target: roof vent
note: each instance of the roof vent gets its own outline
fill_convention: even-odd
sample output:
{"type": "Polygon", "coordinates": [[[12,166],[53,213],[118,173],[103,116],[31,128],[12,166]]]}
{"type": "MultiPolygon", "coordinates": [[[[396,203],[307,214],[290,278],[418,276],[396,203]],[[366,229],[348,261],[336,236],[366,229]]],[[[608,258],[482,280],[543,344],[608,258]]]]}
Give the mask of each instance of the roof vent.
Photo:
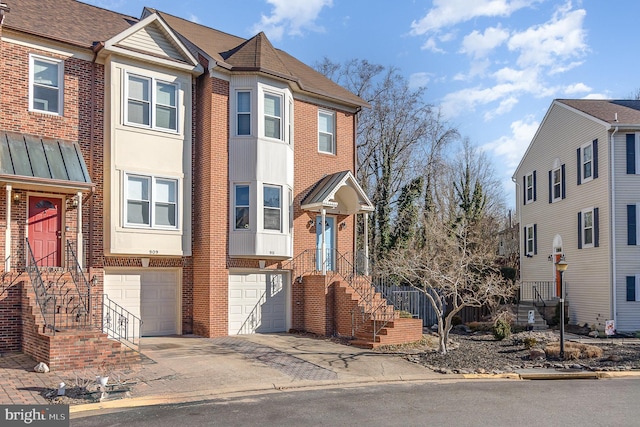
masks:
{"type": "Polygon", "coordinates": [[[616,112],[614,116],[614,121],[617,122],[618,122],[618,113],[616,112]]]}
{"type": "Polygon", "coordinates": [[[10,9],[6,3],[0,2],[0,24],[1,26],[4,20],[5,14],[9,12],[10,10],[10,9]]]}

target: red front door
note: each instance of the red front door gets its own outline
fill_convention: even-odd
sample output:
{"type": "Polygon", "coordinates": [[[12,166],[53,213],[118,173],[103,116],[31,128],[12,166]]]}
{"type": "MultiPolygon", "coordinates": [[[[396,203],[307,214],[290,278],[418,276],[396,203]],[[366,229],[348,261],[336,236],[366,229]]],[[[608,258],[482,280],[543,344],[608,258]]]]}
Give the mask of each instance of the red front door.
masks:
{"type": "MultiPolygon", "coordinates": [[[[556,295],[557,297],[561,297],[561,272],[556,269],[555,269],[556,273],[556,295]]],[[[561,254],[555,254],[554,258],[555,262],[554,267],[555,268],[557,263],[559,262],[561,258],[561,254]]]]}
{"type": "Polygon", "coordinates": [[[61,266],[61,238],[62,198],[50,197],[29,196],[28,229],[28,239],[38,266],[61,266]]]}

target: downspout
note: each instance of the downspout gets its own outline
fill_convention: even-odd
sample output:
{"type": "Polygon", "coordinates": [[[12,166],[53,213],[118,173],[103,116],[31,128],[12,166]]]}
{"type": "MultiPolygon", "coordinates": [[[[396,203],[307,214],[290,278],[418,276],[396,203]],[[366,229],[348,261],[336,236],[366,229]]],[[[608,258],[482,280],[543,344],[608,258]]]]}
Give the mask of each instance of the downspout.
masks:
{"type": "MultiPolygon", "coordinates": [[[[89,176],[92,181],[95,175],[94,170],[94,152],[95,146],[94,142],[95,134],[95,91],[96,87],[95,83],[96,75],[96,62],[99,51],[105,46],[101,41],[93,47],[94,54],[92,60],[91,66],[90,97],[90,118],[89,141],[89,176]]],[[[95,191],[90,192],[90,199],[88,204],[89,208],[88,247],[87,266],[84,267],[90,279],[92,275],[93,261],[93,246],[94,208],[94,197],[95,191]]],[[[80,258],[83,255],[77,254],[80,258]]]]}
{"type": "MultiPolygon", "coordinates": [[[[521,208],[518,207],[519,200],[521,200],[520,195],[520,186],[518,181],[516,177],[512,176],[512,181],[516,186],[516,202],[515,206],[518,213],[518,245],[519,249],[522,240],[520,237],[519,233],[521,229],[522,225],[521,214],[521,208]]],[[[519,258],[519,272],[518,270],[519,275],[518,280],[521,280],[522,260],[522,252],[524,251],[518,250],[519,258]]]]}
{"type": "Polygon", "coordinates": [[[614,325],[617,327],[617,273],[616,250],[615,206],[616,197],[615,196],[615,161],[614,138],[615,133],[618,131],[617,125],[611,135],[610,144],[610,165],[611,187],[611,193],[610,197],[611,209],[610,219],[611,223],[611,235],[610,240],[611,244],[612,274],[612,305],[614,325]]]}
{"type": "MultiPolygon", "coordinates": [[[[358,180],[357,147],[357,135],[358,115],[362,108],[363,107],[358,106],[354,114],[353,127],[354,150],[353,159],[353,164],[354,176],[356,180],[358,180]]],[[[358,233],[358,222],[357,217],[358,213],[354,214],[354,218],[353,247],[353,254],[354,258],[353,260],[354,266],[357,265],[358,253],[358,247],[357,243],[358,233]]],[[[367,229],[365,225],[364,232],[363,242],[367,242],[368,236],[367,229]]],[[[368,275],[368,259],[365,259],[366,270],[365,274],[368,275]]],[[[364,221],[367,221],[367,215],[364,216],[364,221]]],[[[369,256],[365,252],[365,257],[369,256]]]]}

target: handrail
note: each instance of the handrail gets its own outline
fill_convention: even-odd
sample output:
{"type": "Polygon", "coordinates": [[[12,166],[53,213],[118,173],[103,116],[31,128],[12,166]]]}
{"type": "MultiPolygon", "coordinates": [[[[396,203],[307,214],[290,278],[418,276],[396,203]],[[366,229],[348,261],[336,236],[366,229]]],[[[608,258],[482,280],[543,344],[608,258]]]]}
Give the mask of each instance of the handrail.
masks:
{"type": "Polygon", "coordinates": [[[142,320],[112,300],[105,294],[103,294],[103,307],[102,328],[103,332],[107,333],[109,337],[115,339],[126,346],[137,352],[140,352],[140,341],[142,320]]]}
{"type": "Polygon", "coordinates": [[[536,308],[538,307],[537,302],[539,301],[541,302],[543,307],[546,308],[546,304],[542,296],[538,291],[537,287],[534,285],[533,284],[532,288],[534,295],[534,300],[533,304],[536,308]]]}
{"type": "Polygon", "coordinates": [[[80,299],[84,306],[85,312],[90,316],[90,306],[88,303],[90,297],[91,287],[89,282],[86,278],[75,253],[69,240],[67,240],[67,270],[69,271],[77,291],[80,299]],[[83,290],[80,289],[80,285],[83,285],[83,290]]]}
{"type": "Polygon", "coordinates": [[[44,283],[40,270],[37,265],[37,261],[34,254],[27,237],[25,238],[26,246],[28,250],[29,260],[26,270],[29,276],[34,289],[37,304],[40,308],[41,313],[45,324],[45,330],[48,329],[55,334],[55,310],[51,310],[51,315],[49,315],[48,306],[53,302],[55,307],[55,302],[53,298],[47,295],[47,290],[44,283]]]}

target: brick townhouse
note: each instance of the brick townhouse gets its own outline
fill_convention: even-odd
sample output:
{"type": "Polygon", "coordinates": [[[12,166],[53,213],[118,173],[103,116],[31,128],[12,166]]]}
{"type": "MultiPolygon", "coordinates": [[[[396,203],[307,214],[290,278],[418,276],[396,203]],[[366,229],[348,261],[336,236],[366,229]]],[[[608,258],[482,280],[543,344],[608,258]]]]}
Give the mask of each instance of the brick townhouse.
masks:
{"type": "Polygon", "coordinates": [[[0,304],[0,352],[22,351],[59,369],[134,361],[143,336],[195,334],[207,337],[300,330],[325,335],[338,334],[358,338],[364,346],[419,339],[422,323],[416,319],[401,319],[372,289],[365,264],[355,268],[357,218],[373,210],[370,202],[355,178],[357,114],[367,103],[284,52],[273,47],[263,32],[246,40],[146,7],[139,19],[71,0],[11,0],[0,3],[2,23],[0,31],[0,184],[0,242],[3,259],[0,304]]]}

